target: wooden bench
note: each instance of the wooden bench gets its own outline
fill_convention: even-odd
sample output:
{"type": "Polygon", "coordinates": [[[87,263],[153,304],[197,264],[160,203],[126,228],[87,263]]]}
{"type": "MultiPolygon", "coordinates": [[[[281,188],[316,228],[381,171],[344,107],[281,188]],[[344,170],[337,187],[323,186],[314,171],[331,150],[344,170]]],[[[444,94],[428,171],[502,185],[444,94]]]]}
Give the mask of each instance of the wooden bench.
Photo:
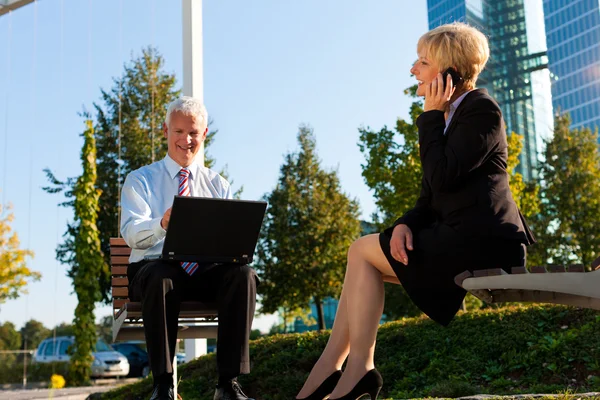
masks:
{"type": "Polygon", "coordinates": [[[591,265],[595,270],[591,272],[585,272],[584,265],[576,264],[568,266],[558,265],[551,265],[544,267],[537,266],[531,268],[531,272],[524,267],[513,267],[510,275],[500,268],[475,271],[473,275],[469,270],[455,276],[455,283],[487,303],[514,302],[534,302],[559,304],[600,310],[600,278],[600,257],[591,265]]]}
{"type": "MultiPolygon", "coordinates": [[[[122,238],[111,238],[110,243],[113,309],[114,320],[112,329],[114,342],[140,339],[144,340],[144,335],[142,321],[141,302],[131,302],[128,295],[128,286],[127,269],[131,250],[122,238]]],[[[178,338],[217,338],[217,309],[215,304],[196,302],[182,302],[179,318],[178,338]]]]}
{"type": "MultiPolygon", "coordinates": [[[[129,264],[129,257],[131,250],[123,238],[110,238],[110,247],[111,281],[113,303],[113,323],[112,330],[114,343],[127,340],[145,340],[142,322],[142,303],[129,301],[129,281],[127,277],[127,268],[129,264]]],[[[203,303],[195,301],[186,301],[181,304],[181,309],[179,313],[179,328],[177,334],[178,339],[217,338],[217,308],[216,304],[203,303]]],[[[173,374],[174,394],[175,398],[182,398],[177,396],[177,354],[173,358],[173,374]]],[[[179,346],[178,344],[174,353],[177,353],[179,346]]]]}

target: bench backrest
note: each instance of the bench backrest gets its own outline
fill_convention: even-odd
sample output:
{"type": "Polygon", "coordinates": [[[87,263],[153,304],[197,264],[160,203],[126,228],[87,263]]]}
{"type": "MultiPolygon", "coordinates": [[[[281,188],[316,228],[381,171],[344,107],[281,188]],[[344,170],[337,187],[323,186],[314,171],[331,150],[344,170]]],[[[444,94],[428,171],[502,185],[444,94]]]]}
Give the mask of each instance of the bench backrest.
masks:
{"type": "Polygon", "coordinates": [[[132,249],[128,247],[123,238],[110,238],[111,271],[111,282],[113,302],[113,312],[116,314],[123,305],[129,302],[128,291],[128,286],[127,269],[129,262],[129,257],[132,249]]]}

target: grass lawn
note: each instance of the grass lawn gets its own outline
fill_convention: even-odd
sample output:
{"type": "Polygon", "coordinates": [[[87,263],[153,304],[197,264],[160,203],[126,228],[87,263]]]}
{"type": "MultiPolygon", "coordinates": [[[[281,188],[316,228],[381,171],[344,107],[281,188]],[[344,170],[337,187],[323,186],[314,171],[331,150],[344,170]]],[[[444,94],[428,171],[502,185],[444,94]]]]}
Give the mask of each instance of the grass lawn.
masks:
{"type": "MultiPolygon", "coordinates": [[[[380,397],[397,399],[439,397],[453,398],[478,394],[511,395],[522,393],[560,394],[562,399],[581,398],[573,393],[600,392],[600,312],[584,309],[532,305],[488,309],[459,314],[447,329],[424,317],[408,318],[382,325],[379,330],[376,352],[376,364],[385,381],[380,397]]],[[[273,335],[251,342],[252,374],[239,378],[246,394],[265,400],[293,399],[325,345],[330,334],[326,331],[322,333],[309,332],[301,334],[273,335]]],[[[179,392],[184,400],[201,399],[212,399],[217,376],[215,355],[211,354],[183,365],[179,369],[180,381],[179,392]]],[[[103,394],[101,399],[148,399],[152,388],[151,380],[147,379],[103,394]]]]}

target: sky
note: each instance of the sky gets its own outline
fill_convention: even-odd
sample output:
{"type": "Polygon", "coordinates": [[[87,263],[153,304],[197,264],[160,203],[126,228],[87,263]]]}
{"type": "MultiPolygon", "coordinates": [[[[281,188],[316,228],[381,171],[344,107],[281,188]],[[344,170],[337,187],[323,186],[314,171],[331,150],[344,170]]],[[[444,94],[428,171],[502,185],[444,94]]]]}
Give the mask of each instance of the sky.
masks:
{"type": "MultiPolygon", "coordinates": [[[[402,90],[415,83],[408,70],[416,57],[416,41],[427,29],[426,1],[397,0],[312,0],[292,1],[270,0],[203,0],[204,102],[218,132],[208,152],[216,158],[216,171],[226,167],[234,189],[244,186],[243,198],[255,200],[274,189],[285,154],[298,150],[296,137],[300,124],[308,124],[314,129],[318,153],[325,168],[338,170],[343,190],[360,203],[362,218],[368,220],[375,209],[374,199],[360,174],[364,158],[357,147],[360,126],[379,130],[385,125],[392,127],[398,117],[407,118],[411,100],[402,90]]],[[[0,324],[10,320],[19,328],[29,319],[39,320],[49,327],[72,321],[76,300],[65,266],[56,261],[55,250],[72,216],[71,210],[58,207],[62,197],[45,193],[41,187],[48,185],[43,169],[50,168],[59,179],[81,174],[80,155],[84,125],[80,113],[100,100],[100,89],[109,90],[126,63],[148,46],[155,46],[165,59],[165,71],[176,74],[178,89],[182,83],[182,31],[181,0],[40,0],[0,18],[0,203],[12,205],[13,228],[21,240],[21,246],[36,253],[29,266],[43,275],[41,281],[28,284],[29,294],[0,305],[0,324]]],[[[266,332],[277,318],[273,316],[257,316],[253,327],[266,332]]],[[[96,308],[97,320],[111,312],[110,305],[96,308]]]]}

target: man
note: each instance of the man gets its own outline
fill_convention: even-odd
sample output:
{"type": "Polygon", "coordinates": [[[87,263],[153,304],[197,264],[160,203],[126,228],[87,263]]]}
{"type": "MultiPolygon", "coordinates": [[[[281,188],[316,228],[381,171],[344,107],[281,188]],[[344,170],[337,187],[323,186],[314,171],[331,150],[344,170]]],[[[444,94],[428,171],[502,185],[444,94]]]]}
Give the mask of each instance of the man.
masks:
{"type": "Polygon", "coordinates": [[[168,143],[168,154],[164,159],[134,171],[127,176],[122,191],[121,233],[127,244],[132,248],[128,273],[130,299],[141,302],[144,329],[154,382],[154,388],[151,399],[173,399],[173,360],[176,342],[178,316],[182,300],[216,302],[218,307],[217,363],[219,378],[214,399],[248,399],[237,382],[238,374],[249,374],[249,335],[255,309],[257,279],[254,270],[245,265],[208,265],[160,260],[148,261],[147,256],[161,254],[170,217],[174,195],[221,198],[232,198],[230,184],[218,174],[194,161],[208,130],[208,116],[205,108],[199,100],[189,97],[182,97],[169,104],[163,130],[168,143]]]}

